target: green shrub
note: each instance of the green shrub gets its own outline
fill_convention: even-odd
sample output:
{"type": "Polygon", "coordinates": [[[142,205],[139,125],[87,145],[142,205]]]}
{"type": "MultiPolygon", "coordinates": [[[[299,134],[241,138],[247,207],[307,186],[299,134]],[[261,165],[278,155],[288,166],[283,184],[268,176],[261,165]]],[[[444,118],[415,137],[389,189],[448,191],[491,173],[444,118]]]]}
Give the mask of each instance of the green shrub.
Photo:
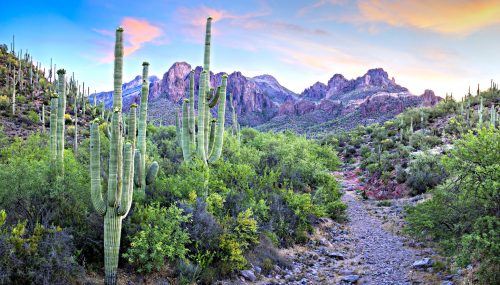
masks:
{"type": "Polygon", "coordinates": [[[444,167],[450,175],[450,179],[435,189],[432,198],[407,209],[408,214],[407,218],[408,226],[405,230],[413,236],[425,239],[430,238],[440,243],[445,253],[459,257],[457,265],[465,267],[467,264],[478,263],[480,267],[477,273],[478,284],[500,284],[500,236],[499,232],[500,220],[498,213],[500,181],[500,143],[498,129],[484,128],[475,135],[471,133],[466,134],[463,138],[454,142],[454,147],[449,154],[442,159],[444,167]]]}
{"type": "Polygon", "coordinates": [[[139,206],[132,217],[132,223],[139,224],[139,231],[134,234],[130,237],[130,245],[123,257],[140,272],[149,273],[153,271],[159,271],[165,263],[165,259],[172,261],[178,258],[183,259],[187,253],[186,245],[189,241],[189,236],[185,230],[181,228],[181,223],[188,222],[190,217],[182,214],[182,210],[173,205],[168,208],[160,207],[157,203],[149,206],[143,207],[139,206]]]}
{"type": "Polygon", "coordinates": [[[0,254],[0,284],[71,284],[76,283],[78,279],[83,277],[83,269],[76,261],[72,237],[65,231],[58,227],[47,228],[37,223],[31,227],[27,227],[27,221],[19,222],[11,226],[5,225],[7,217],[5,210],[0,210],[0,254]]]}
{"type": "Polygon", "coordinates": [[[15,97],[17,103],[21,104],[25,104],[26,102],[26,97],[21,95],[16,95],[16,99],[15,97]]]}
{"type": "Polygon", "coordinates": [[[39,114],[34,111],[30,110],[32,111],[29,111],[27,116],[30,121],[35,124],[37,124],[41,121],[40,120],[39,114]]]}
{"type": "Polygon", "coordinates": [[[0,95],[0,109],[4,110],[8,109],[8,108],[10,105],[10,100],[8,96],[0,95]]]}
{"type": "Polygon", "coordinates": [[[415,195],[420,194],[425,192],[429,189],[436,186],[442,182],[445,177],[446,179],[446,173],[444,168],[440,161],[439,157],[429,154],[423,153],[415,156],[415,158],[410,161],[409,167],[409,171],[407,177],[406,183],[412,190],[411,194],[415,195]]]}

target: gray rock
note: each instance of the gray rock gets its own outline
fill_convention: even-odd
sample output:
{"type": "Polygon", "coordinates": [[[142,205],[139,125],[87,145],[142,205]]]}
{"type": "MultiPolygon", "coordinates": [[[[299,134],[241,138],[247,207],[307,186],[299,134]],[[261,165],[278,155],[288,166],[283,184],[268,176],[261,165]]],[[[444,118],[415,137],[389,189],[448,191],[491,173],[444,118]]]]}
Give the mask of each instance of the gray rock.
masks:
{"type": "Polygon", "coordinates": [[[339,252],[328,252],[328,256],[332,258],[334,258],[339,260],[343,260],[345,259],[345,255],[339,252]]]}
{"type": "Polygon", "coordinates": [[[253,271],[251,270],[242,270],[240,273],[244,278],[252,282],[256,281],[257,278],[256,277],[253,271]]]}
{"type": "Polygon", "coordinates": [[[262,270],[261,267],[257,266],[254,267],[254,268],[257,273],[260,274],[262,270]]]}
{"type": "Polygon", "coordinates": [[[356,283],[360,278],[360,276],[358,275],[347,275],[348,276],[344,276],[342,279],[343,282],[348,282],[346,283],[352,284],[356,283]]]}
{"type": "Polygon", "coordinates": [[[412,268],[419,270],[428,268],[433,266],[433,262],[432,259],[428,258],[423,258],[423,259],[415,261],[412,265],[412,268]]]}
{"type": "Polygon", "coordinates": [[[439,284],[441,285],[454,285],[454,283],[455,282],[451,281],[447,280],[449,281],[444,281],[439,284]]]}

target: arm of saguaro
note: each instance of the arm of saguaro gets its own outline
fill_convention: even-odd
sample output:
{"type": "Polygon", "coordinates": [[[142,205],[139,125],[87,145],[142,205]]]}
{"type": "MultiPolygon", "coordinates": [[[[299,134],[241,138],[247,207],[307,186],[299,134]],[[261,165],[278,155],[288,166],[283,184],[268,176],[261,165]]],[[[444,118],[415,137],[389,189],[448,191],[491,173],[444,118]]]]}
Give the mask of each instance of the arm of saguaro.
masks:
{"type": "Polygon", "coordinates": [[[225,115],[226,97],[227,75],[223,75],[222,82],[220,90],[220,101],[218,107],[218,115],[216,135],[215,140],[214,149],[209,158],[209,163],[213,163],[219,159],[222,153],[223,140],[224,134],[224,125],[225,115]]]}
{"type": "Polygon", "coordinates": [[[124,147],[123,160],[123,188],[121,192],[120,203],[119,207],[117,211],[117,215],[126,216],[131,207],[133,192],[134,165],[133,159],[134,161],[133,147],[131,143],[127,142],[124,147]]]}
{"type": "Polygon", "coordinates": [[[91,200],[95,209],[100,215],[104,215],[106,211],[106,205],[104,200],[102,196],[101,188],[100,163],[100,138],[98,124],[92,123],[90,127],[90,160],[91,182],[91,200]]]}

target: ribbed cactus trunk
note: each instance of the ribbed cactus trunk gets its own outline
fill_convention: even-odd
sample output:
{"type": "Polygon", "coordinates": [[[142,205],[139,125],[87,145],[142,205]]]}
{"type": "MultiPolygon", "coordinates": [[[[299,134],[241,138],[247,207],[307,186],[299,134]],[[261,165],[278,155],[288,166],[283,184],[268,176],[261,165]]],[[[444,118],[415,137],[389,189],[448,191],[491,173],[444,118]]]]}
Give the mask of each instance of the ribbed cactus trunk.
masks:
{"type": "Polygon", "coordinates": [[[13,117],[15,115],[16,105],[16,72],[14,67],[13,74],[13,89],[11,99],[11,104],[12,109],[11,109],[13,117]]]}
{"type": "Polygon", "coordinates": [[[42,108],[41,112],[42,112],[41,116],[42,126],[42,132],[45,133],[45,104],[42,104],[42,108]]]}
{"type": "Polygon", "coordinates": [[[56,163],[57,159],[57,120],[58,102],[58,98],[56,94],[55,93],[51,93],[51,97],[50,118],[50,153],[52,162],[56,163]]]}
{"type": "Polygon", "coordinates": [[[75,100],[74,109],[74,134],[73,149],[75,156],[77,155],[78,151],[78,100],[75,100]]]}
{"type": "Polygon", "coordinates": [[[493,103],[490,109],[490,124],[493,128],[495,127],[496,119],[496,109],[494,104],[493,103]]]}
{"type": "Polygon", "coordinates": [[[108,188],[103,194],[101,188],[100,165],[100,137],[98,123],[92,122],[90,130],[91,137],[90,142],[91,194],[92,202],[97,212],[104,216],[104,238],[105,272],[105,284],[112,285],[117,284],[117,269],[118,265],[122,220],[129,212],[132,201],[134,170],[135,120],[136,104],[132,105],[130,110],[129,131],[128,141],[123,146],[122,127],[122,100],[121,95],[123,56],[123,29],[119,27],[116,31],[116,41],[115,50],[113,112],[110,130],[110,145],[108,183],[108,188]]]}
{"type": "Polygon", "coordinates": [[[478,128],[482,128],[483,122],[483,99],[481,96],[480,101],[480,105],[478,111],[479,118],[478,121],[478,128]]]}
{"type": "Polygon", "coordinates": [[[57,84],[58,88],[58,100],[57,123],[57,158],[60,172],[62,172],[64,168],[64,163],[63,165],[64,157],[64,151],[65,139],[64,135],[65,131],[65,118],[64,118],[66,107],[66,89],[65,70],[63,69],[57,70],[58,78],[57,84]]]}
{"type": "Polygon", "coordinates": [[[149,63],[143,62],[142,80],[141,99],[139,118],[138,124],[137,147],[141,156],[139,178],[136,182],[136,186],[140,191],[141,193],[145,193],[146,185],[146,139],[148,102],[149,88],[148,71],[149,67],[149,63]]]}

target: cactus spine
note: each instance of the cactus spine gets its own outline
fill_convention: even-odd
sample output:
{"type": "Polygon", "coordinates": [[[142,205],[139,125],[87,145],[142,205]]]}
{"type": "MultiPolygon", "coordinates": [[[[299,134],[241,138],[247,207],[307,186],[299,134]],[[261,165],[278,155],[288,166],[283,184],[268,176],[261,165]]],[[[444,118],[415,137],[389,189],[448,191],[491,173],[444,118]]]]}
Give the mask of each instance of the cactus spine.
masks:
{"type": "Polygon", "coordinates": [[[65,70],[61,69],[57,71],[58,77],[57,86],[58,84],[58,98],[57,121],[57,159],[61,166],[61,170],[63,169],[64,151],[64,144],[65,118],[64,118],[66,107],[66,89],[65,70]]]}
{"type": "Polygon", "coordinates": [[[194,71],[191,72],[190,77],[189,99],[184,100],[183,106],[181,140],[181,144],[183,151],[183,157],[186,162],[190,161],[194,152],[196,152],[199,158],[206,164],[213,163],[219,159],[222,152],[224,129],[226,95],[227,75],[223,75],[221,85],[215,91],[210,88],[210,56],[211,34],[211,23],[212,19],[210,16],[207,20],[205,40],[204,63],[204,69],[201,73],[199,81],[198,103],[197,116],[195,115],[194,104],[194,71]],[[215,107],[218,102],[218,119],[214,120],[211,115],[210,109],[215,107]],[[196,129],[195,122],[197,122],[197,131],[196,129]]]}
{"type": "MultiPolygon", "coordinates": [[[[131,207],[133,190],[132,184],[132,180],[134,176],[134,157],[135,135],[132,135],[134,127],[129,123],[129,136],[127,141],[123,144],[122,129],[122,97],[121,87],[122,81],[123,53],[123,28],[117,28],[116,33],[114,76],[113,115],[112,114],[110,145],[108,182],[108,189],[103,193],[101,192],[100,159],[100,138],[98,124],[94,121],[91,125],[90,130],[91,136],[90,149],[91,155],[90,159],[91,171],[91,199],[95,209],[100,214],[104,216],[104,240],[105,262],[105,284],[116,284],[122,220],[128,213],[131,207]]],[[[136,110],[136,106],[132,105],[130,111],[130,122],[135,122],[136,110]]]]}

